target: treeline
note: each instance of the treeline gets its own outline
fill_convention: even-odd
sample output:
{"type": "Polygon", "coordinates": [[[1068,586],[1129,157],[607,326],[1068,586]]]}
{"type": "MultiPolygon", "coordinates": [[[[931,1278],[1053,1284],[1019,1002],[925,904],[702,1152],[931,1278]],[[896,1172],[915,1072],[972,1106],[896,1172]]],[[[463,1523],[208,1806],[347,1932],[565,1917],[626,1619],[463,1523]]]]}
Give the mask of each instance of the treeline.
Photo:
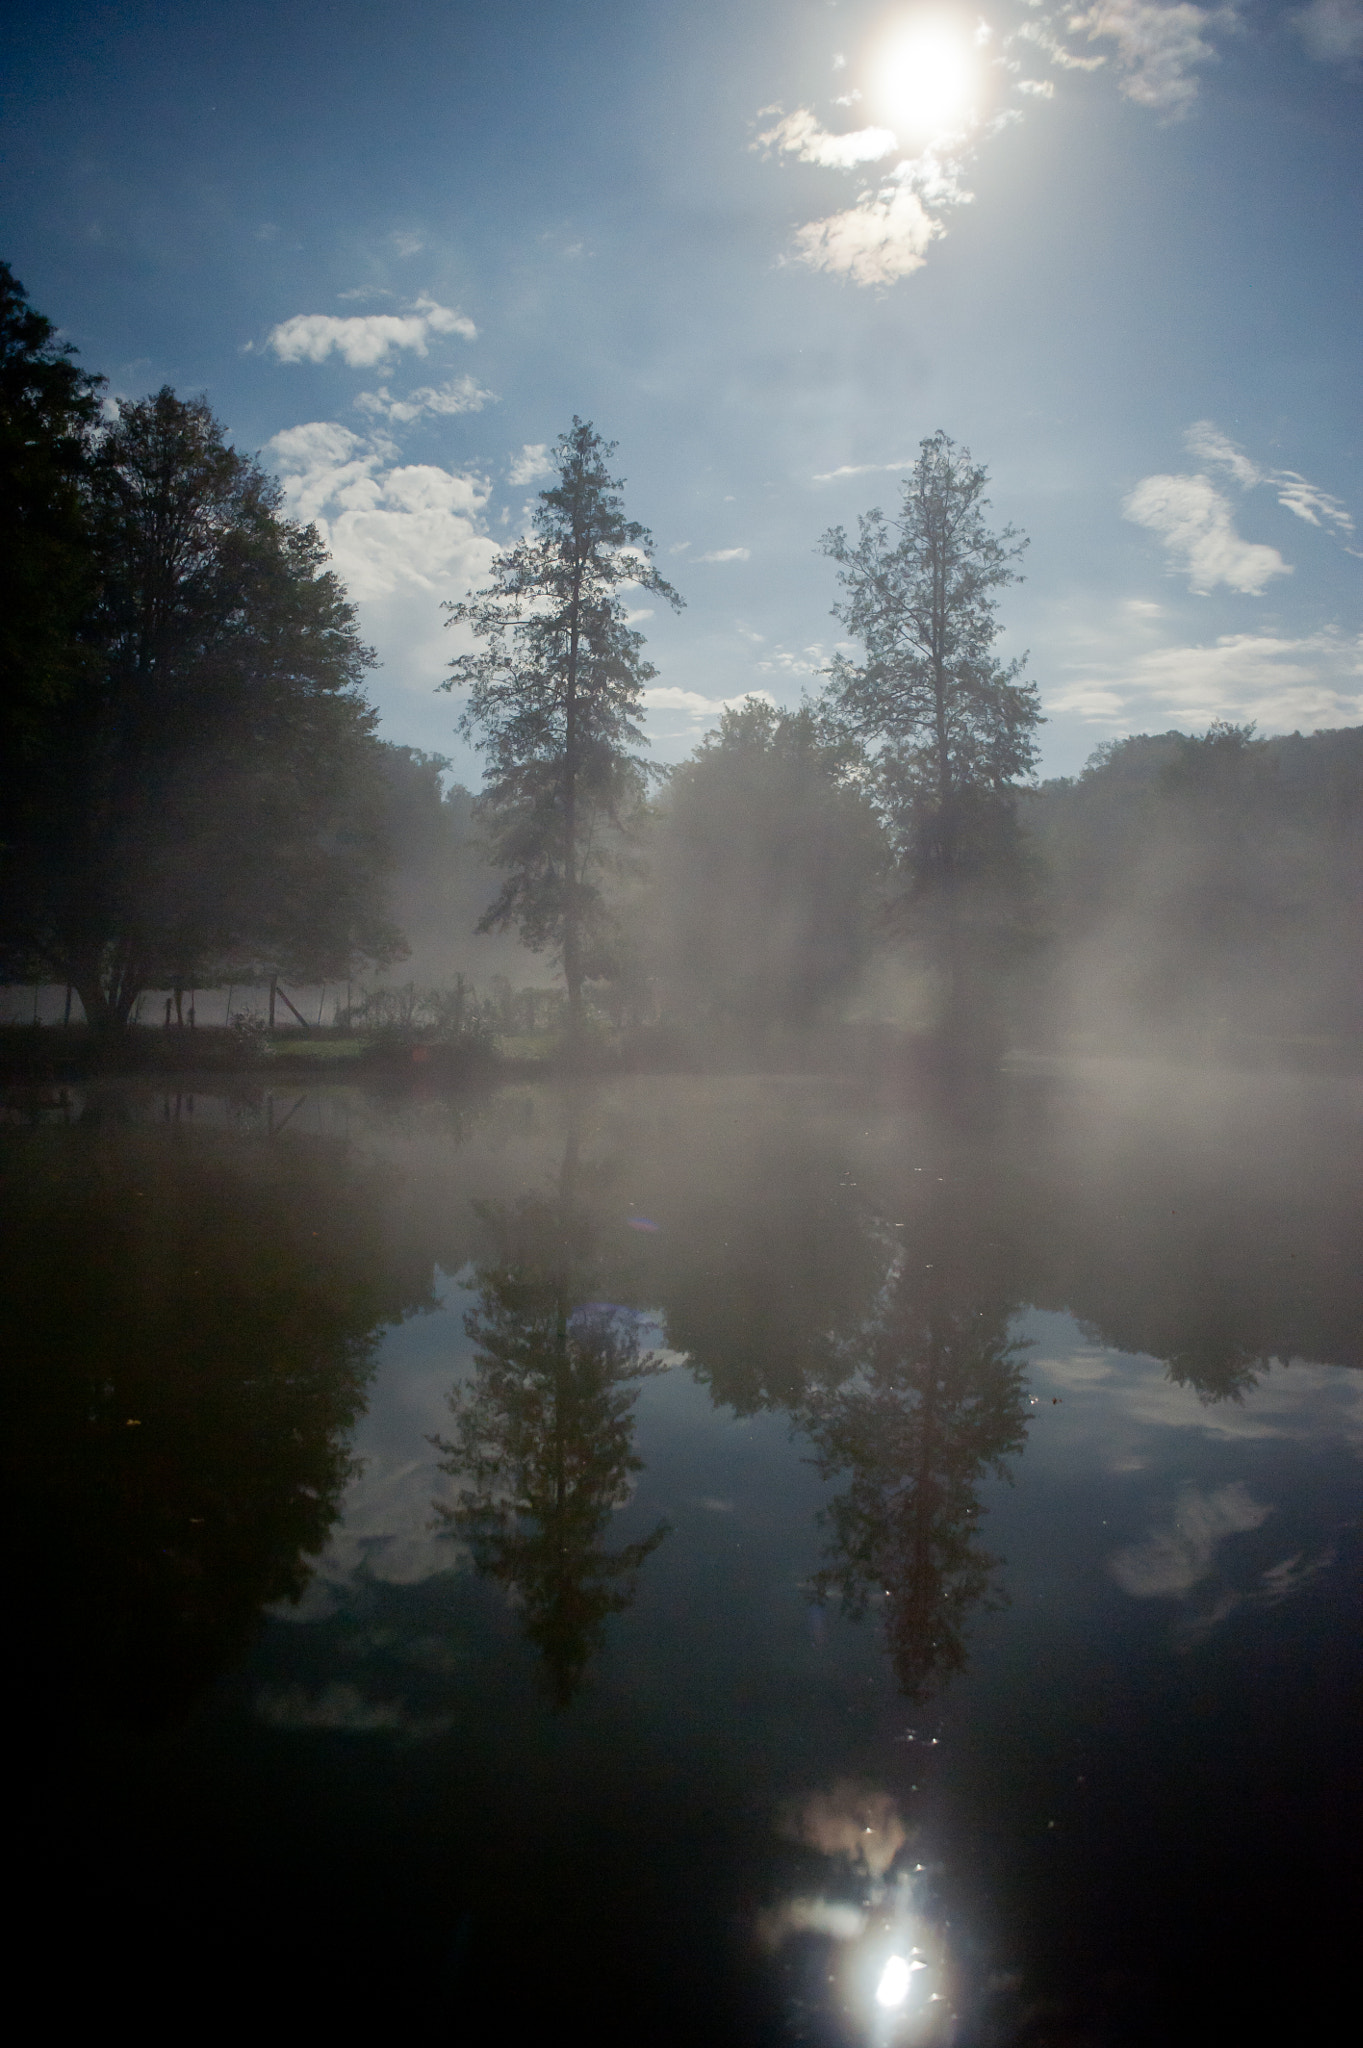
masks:
{"type": "Polygon", "coordinates": [[[358,962],[391,960],[402,943],[386,912],[385,776],[361,679],[373,660],[314,529],[284,519],[275,482],[228,444],[205,402],[162,390],[146,400],[107,402],[6,270],[0,270],[0,689],[3,843],[0,853],[0,965],[7,980],[43,979],[72,985],[96,1031],[123,1031],[143,990],[289,976],[304,981],[345,975],[358,962]]]}
{"type": "Polygon", "coordinates": [[[941,432],[924,441],[892,521],[877,510],[822,539],[836,577],[835,613],[863,657],[836,659],[817,698],[785,711],[750,696],[669,773],[652,766],[640,723],[652,670],[628,608],[641,588],[679,606],[608,468],[613,448],[580,420],[561,438],[529,532],[494,561],[488,586],[447,607],[466,638],[446,686],[462,692],[460,727],[487,765],[481,793],[450,786],[444,757],[381,743],[362,683],[374,660],[314,529],[284,518],[277,485],[226,440],[205,401],[173,394],[110,402],[0,265],[0,980],[67,985],[98,1034],[124,1033],[145,991],[354,982],[347,1021],[414,1035],[651,1032],[685,1056],[762,1055],[856,1021],[897,1026],[971,1061],[1009,1045],[1350,1036],[1363,1020],[1357,917],[1363,885],[1363,729],[1268,740],[1236,725],[1107,743],[1078,778],[1034,784],[1040,704],[1019,663],[996,659],[999,593],[1017,579],[1023,537],[987,526],[986,472],[941,432]],[[563,974],[563,1003],[510,1003],[511,984],[543,983],[545,956],[563,974]],[[381,978],[407,959],[406,994],[381,978]]]}

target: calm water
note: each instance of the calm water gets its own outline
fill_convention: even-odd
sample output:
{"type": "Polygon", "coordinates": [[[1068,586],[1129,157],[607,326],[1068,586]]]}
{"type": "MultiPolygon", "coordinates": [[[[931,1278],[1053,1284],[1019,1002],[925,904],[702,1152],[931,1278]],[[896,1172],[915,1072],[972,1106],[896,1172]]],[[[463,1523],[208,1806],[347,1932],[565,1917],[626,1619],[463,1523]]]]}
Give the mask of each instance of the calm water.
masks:
{"type": "Polygon", "coordinates": [[[26,1896],[20,1952],[64,2013],[125,2011],[189,2039],[226,2013],[341,2028],[369,2007],[435,2041],[1077,2044],[1334,2040],[1354,1989],[1363,1830],[1358,1609],[1363,1404],[1358,1082],[1100,1064],[1014,1072],[962,1103],[899,1087],[748,1078],[511,1088],[478,1103],[262,1088],[236,1097],[120,1092],[11,1104],[2,1130],[12,1799],[26,1896]]]}

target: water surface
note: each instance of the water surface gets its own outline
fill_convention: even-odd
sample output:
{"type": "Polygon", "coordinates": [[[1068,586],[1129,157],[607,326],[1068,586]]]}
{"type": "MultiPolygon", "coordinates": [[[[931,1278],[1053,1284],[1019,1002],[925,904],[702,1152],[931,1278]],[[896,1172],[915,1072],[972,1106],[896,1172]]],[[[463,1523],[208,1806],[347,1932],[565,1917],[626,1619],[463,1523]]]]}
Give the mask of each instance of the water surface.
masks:
{"type": "Polygon", "coordinates": [[[257,1088],[235,1096],[119,1090],[11,1102],[4,1129],[6,1487],[14,1568],[12,1726],[29,1941],[67,2000],[202,2026],[205,2003],[352,2022],[363,2000],[439,2039],[983,2044],[1315,2039],[1352,1980],[1360,1825],[1358,1576],[1363,1343],[1357,1082],[1098,1063],[1016,1070],[955,1100],[916,1086],[755,1077],[510,1088],[476,1101],[257,1088]]]}

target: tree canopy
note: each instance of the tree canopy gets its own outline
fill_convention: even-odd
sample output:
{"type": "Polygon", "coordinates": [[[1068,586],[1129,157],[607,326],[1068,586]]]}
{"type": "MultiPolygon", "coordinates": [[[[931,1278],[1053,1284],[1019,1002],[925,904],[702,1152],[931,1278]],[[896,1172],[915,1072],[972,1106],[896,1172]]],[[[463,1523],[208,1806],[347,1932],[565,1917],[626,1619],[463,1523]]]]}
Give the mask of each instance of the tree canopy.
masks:
{"type": "Polygon", "coordinates": [[[862,775],[860,749],[827,733],[809,705],[785,712],[754,696],[724,712],[719,727],[670,778],[658,834],[654,944],[665,983],[682,1012],[753,1028],[810,1024],[851,988],[871,946],[884,856],[883,837],[862,775]]]}
{"type": "Polygon", "coordinates": [[[123,1027],[142,988],[209,980],[240,963],[301,973],[343,973],[355,953],[381,957],[395,948],[378,896],[381,799],[370,710],[359,685],[372,659],[315,530],[280,517],[278,489],[257,464],[228,445],[205,400],[183,400],[166,388],[145,401],[123,401],[90,452],[84,479],[93,593],[84,629],[87,653],[77,681],[45,709],[38,753],[6,847],[0,893],[8,955],[23,969],[73,983],[95,1027],[123,1027]]]}
{"type": "Polygon", "coordinates": [[[6,816],[42,738],[44,713],[71,688],[81,673],[84,656],[82,629],[93,595],[93,566],[89,529],[89,460],[102,380],[83,371],[49,319],[32,308],[8,265],[0,263],[0,711],[6,816]]]}

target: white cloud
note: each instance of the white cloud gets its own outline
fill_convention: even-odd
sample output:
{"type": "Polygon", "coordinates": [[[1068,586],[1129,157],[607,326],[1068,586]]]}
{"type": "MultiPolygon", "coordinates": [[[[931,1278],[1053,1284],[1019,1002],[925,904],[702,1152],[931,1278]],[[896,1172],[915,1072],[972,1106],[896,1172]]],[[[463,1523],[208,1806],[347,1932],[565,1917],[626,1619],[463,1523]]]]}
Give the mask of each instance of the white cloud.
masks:
{"type": "Polygon", "coordinates": [[[824,129],[810,109],[798,108],[758,136],[753,146],[792,156],[798,161],[831,168],[850,169],[866,163],[879,161],[896,152],[899,146],[896,136],[886,129],[871,127],[839,135],[824,129]]]}
{"type": "Polygon", "coordinates": [[[1294,471],[1264,468],[1254,461],[1210,421],[1200,421],[1187,430],[1184,443],[1196,458],[1225,469],[1244,490],[1265,485],[1273,490],[1281,506],[1316,527],[1332,526],[1345,534],[1353,534],[1354,522],[1343,502],[1294,471]]]}
{"type": "Polygon", "coordinates": [[[712,699],[677,686],[659,686],[644,690],[644,703],[649,712],[681,712],[694,721],[717,720],[724,711],[739,706],[750,696],[757,696],[774,705],[775,700],[765,691],[754,691],[724,699],[712,699]]]}
{"type": "Polygon", "coordinates": [[[485,479],[423,464],[395,465],[393,444],[380,437],[365,440],[334,422],[312,422],[281,432],[267,446],[265,453],[279,473],[289,515],[316,523],[351,594],[361,601],[386,598],[405,590],[455,596],[483,577],[496,545],[483,531],[481,515],[490,491],[485,479]]]}
{"type": "Polygon", "coordinates": [[[275,326],[266,342],[282,362],[322,362],[335,351],[352,367],[373,367],[385,361],[393,349],[406,349],[425,357],[431,337],[456,334],[471,341],[477,337],[474,323],[462,314],[425,297],[417,299],[406,313],[339,316],[322,314],[298,315],[275,326]]]}
{"type": "Polygon", "coordinates": [[[1263,481],[1263,473],[1257,465],[1210,421],[1200,421],[1185,431],[1185,445],[1194,458],[1226,469],[1243,488],[1250,488],[1263,481]]]}
{"type": "Polygon", "coordinates": [[[860,285],[886,285],[923,267],[930,243],[945,231],[940,223],[928,214],[916,192],[896,183],[860,200],[855,207],[798,229],[795,239],[801,260],[811,267],[846,276],[860,285]]]}
{"type": "Polygon", "coordinates": [[[973,195],[962,186],[958,166],[949,160],[927,154],[897,164],[878,189],[862,192],[852,208],[798,228],[794,237],[798,260],[865,286],[886,286],[924,266],[929,245],[947,231],[943,222],[930,208],[970,203],[973,195]]]}
{"type": "Polygon", "coordinates": [[[1177,119],[1186,113],[1197,97],[1198,85],[1192,69],[1215,58],[1216,52],[1209,36],[1214,29],[1235,27],[1237,18],[1232,6],[1208,10],[1181,0],[1176,5],[1154,5],[1148,0],[1100,0],[1068,20],[1070,33],[1084,33],[1089,41],[1110,40],[1116,43],[1118,63],[1123,75],[1118,89],[1133,102],[1177,119]]]}
{"type": "Polygon", "coordinates": [[[1348,65],[1363,62],[1363,0],[1313,0],[1311,4],[1292,17],[1310,55],[1319,61],[1348,65]]]}
{"type": "Polygon", "coordinates": [[[1015,89],[1024,94],[1048,99],[1054,97],[1054,81],[1023,78],[1017,81],[1015,89]]]}
{"type": "Polygon", "coordinates": [[[742,545],[723,549],[713,550],[692,558],[699,563],[724,563],[732,561],[745,561],[750,559],[750,550],[742,545]]]}
{"type": "Polygon", "coordinates": [[[907,458],[901,461],[882,463],[844,464],[829,472],[815,474],[812,480],[817,483],[839,480],[866,474],[888,472],[897,473],[912,469],[914,458],[907,458]]]}
{"type": "Polygon", "coordinates": [[[514,487],[521,487],[545,479],[554,474],[554,466],[547,443],[524,445],[518,456],[513,458],[508,474],[508,481],[514,487]]]}
{"type": "Polygon", "coordinates": [[[1172,717],[1183,726],[1204,726],[1215,720],[1254,721],[1267,731],[1313,730],[1363,722],[1363,641],[1328,630],[1294,638],[1264,634],[1226,635],[1209,644],[1152,648],[1122,663],[1074,663],[1079,672],[1074,681],[1046,693],[1047,711],[1072,714],[1096,723],[1136,728],[1143,722],[1172,717]]]}
{"type": "Polygon", "coordinates": [[[1260,1527],[1273,1510],[1254,1501],[1240,1482],[1206,1494],[1190,1487],[1182,1496],[1169,1526],[1154,1530],[1144,1542],[1117,1553],[1109,1562],[1114,1578],[1134,1598],[1179,1598],[1212,1572],[1217,1548],[1230,1536],[1260,1527]]]}
{"type": "Polygon", "coordinates": [[[437,387],[420,387],[396,399],[386,385],[358,394],[354,402],[356,407],[399,424],[407,424],[427,412],[440,417],[481,410],[485,404],[496,402],[496,394],[477,384],[472,377],[466,375],[437,387]]]}
{"type": "Polygon", "coordinates": [[[1199,475],[1153,475],[1142,480],[1123,502],[1123,517],[1157,534],[1180,572],[1188,576],[1190,590],[1203,595],[1221,584],[1245,594],[1260,595],[1272,577],[1292,573],[1275,547],[1246,541],[1236,532],[1231,504],[1206,476],[1199,475]]]}
{"type": "MultiPolygon", "coordinates": [[[[861,191],[852,207],[797,228],[794,238],[796,260],[864,285],[884,286],[921,268],[931,242],[946,231],[933,209],[968,202],[971,196],[961,185],[958,165],[928,150],[917,158],[905,158],[882,176],[879,186],[861,191]]],[[[789,114],[774,106],[763,111],[778,118],[760,133],[752,146],[816,166],[854,172],[897,153],[900,145],[891,130],[870,127],[839,135],[825,129],[810,109],[802,107],[789,114]]]]}
{"type": "Polygon", "coordinates": [[[828,654],[820,643],[815,643],[797,652],[778,647],[758,662],[759,672],[806,676],[822,673],[828,665],[828,654]]]}

